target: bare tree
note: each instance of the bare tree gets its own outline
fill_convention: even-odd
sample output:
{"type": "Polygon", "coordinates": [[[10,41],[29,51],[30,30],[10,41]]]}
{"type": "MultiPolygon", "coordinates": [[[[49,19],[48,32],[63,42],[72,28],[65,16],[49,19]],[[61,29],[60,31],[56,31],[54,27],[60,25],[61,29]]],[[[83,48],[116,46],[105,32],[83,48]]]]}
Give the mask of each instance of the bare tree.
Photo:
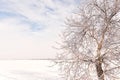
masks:
{"type": "Polygon", "coordinates": [[[85,5],[79,8],[79,12],[78,10],[73,16],[68,19],[67,20],[66,24],[66,28],[64,32],[63,33],[63,43],[61,46],[61,47],[64,52],[61,54],[59,56],[60,61],[57,62],[60,64],[61,68],[64,73],[66,80],[117,80],[119,79],[120,80],[120,0],[89,0],[85,5]]]}

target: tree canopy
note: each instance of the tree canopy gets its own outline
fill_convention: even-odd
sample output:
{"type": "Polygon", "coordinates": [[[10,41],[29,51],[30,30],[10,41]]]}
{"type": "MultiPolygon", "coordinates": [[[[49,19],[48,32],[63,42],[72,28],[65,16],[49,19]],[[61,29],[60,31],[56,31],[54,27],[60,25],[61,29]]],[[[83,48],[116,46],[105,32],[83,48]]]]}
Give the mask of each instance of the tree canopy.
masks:
{"type": "Polygon", "coordinates": [[[60,64],[61,68],[64,73],[66,80],[115,80],[120,79],[120,0],[89,0],[81,7],[79,7],[79,11],[75,12],[75,13],[72,17],[68,18],[65,24],[66,24],[66,28],[63,33],[63,43],[61,46],[61,47],[64,52],[59,55],[61,56],[57,57],[62,61],[57,62],[60,64]]]}

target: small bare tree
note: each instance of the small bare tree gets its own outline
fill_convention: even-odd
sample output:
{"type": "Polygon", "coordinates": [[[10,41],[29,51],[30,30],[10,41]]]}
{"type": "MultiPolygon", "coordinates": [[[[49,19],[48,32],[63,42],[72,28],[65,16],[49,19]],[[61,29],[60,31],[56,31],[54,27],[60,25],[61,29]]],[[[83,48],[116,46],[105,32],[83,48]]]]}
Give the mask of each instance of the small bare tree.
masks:
{"type": "Polygon", "coordinates": [[[80,7],[78,12],[76,12],[73,16],[68,19],[67,18],[66,27],[67,27],[64,32],[63,35],[63,45],[61,45],[61,47],[64,52],[61,54],[59,56],[60,61],[58,62],[60,65],[62,70],[63,70],[66,80],[120,80],[120,0],[89,0],[89,2],[84,5],[85,6],[80,7]]]}

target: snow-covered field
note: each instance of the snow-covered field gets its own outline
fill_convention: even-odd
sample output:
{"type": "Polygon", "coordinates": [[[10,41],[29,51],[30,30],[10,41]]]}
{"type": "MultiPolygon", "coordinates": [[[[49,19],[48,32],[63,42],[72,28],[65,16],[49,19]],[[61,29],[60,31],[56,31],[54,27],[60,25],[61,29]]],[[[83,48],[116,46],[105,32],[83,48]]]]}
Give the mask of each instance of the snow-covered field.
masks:
{"type": "Polygon", "coordinates": [[[63,80],[61,79],[60,78],[58,68],[59,67],[55,66],[51,67],[53,63],[52,61],[44,60],[0,60],[0,80],[63,80]]]}

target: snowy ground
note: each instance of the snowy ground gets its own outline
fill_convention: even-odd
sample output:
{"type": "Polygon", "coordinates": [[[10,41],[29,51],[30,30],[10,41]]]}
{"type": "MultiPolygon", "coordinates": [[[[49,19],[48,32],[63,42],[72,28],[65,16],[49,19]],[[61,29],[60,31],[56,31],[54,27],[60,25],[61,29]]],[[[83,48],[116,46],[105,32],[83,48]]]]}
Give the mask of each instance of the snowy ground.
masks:
{"type": "Polygon", "coordinates": [[[53,63],[51,61],[45,60],[0,60],[0,80],[61,80],[58,71],[59,73],[57,66],[50,67],[53,63]]]}

